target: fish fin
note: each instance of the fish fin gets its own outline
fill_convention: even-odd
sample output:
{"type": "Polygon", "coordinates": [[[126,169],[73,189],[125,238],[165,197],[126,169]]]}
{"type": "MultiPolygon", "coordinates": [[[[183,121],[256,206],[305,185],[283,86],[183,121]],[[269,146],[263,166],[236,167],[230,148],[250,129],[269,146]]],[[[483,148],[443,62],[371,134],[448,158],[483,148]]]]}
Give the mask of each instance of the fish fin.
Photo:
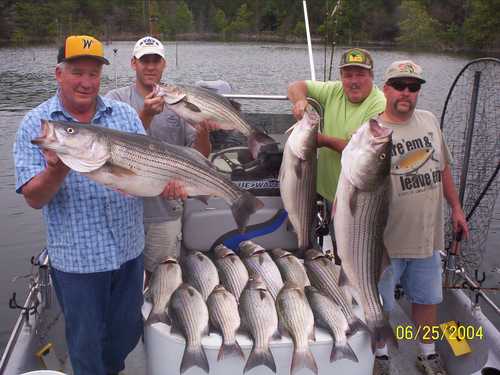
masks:
{"type": "Polygon", "coordinates": [[[201,109],[197,106],[194,104],[190,102],[184,98],[184,103],[187,109],[188,109],[193,112],[201,112],[201,109]]]}
{"type": "Polygon", "coordinates": [[[122,177],[134,176],[137,174],[136,173],[129,169],[125,168],[115,165],[109,164],[109,172],[117,176],[122,177]]]}
{"type": "Polygon", "coordinates": [[[144,324],[147,325],[151,325],[155,323],[161,322],[165,322],[166,320],[166,313],[164,312],[157,313],[151,312],[148,317],[144,324]]]}
{"type": "Polygon", "coordinates": [[[337,198],[336,195],[332,204],[330,219],[333,219],[335,215],[337,208],[337,198]]]}
{"type": "Polygon", "coordinates": [[[303,164],[301,160],[299,159],[298,158],[298,162],[294,164],[294,171],[298,179],[301,179],[302,177],[302,164],[303,164]]]}
{"type": "Polygon", "coordinates": [[[371,339],[371,343],[372,353],[375,353],[376,345],[378,343],[383,342],[392,344],[397,349],[399,346],[393,330],[388,321],[384,321],[383,325],[381,326],[374,327],[373,332],[371,339]]]}
{"type": "Polygon", "coordinates": [[[307,350],[301,351],[297,351],[295,350],[292,358],[291,369],[290,374],[293,375],[299,370],[303,368],[307,368],[316,374],[318,373],[317,365],[313,356],[309,348],[305,349],[307,350]]]}
{"type": "Polygon", "coordinates": [[[350,285],[349,280],[343,268],[342,267],[340,271],[339,282],[339,286],[342,287],[348,286],[350,285]]]}
{"type": "Polygon", "coordinates": [[[379,276],[379,280],[381,279],[383,274],[391,264],[391,262],[387,252],[384,245],[384,248],[382,252],[382,260],[380,266],[379,276]]]}
{"type": "Polygon", "coordinates": [[[351,192],[350,190],[349,199],[349,206],[351,215],[354,216],[355,211],[357,207],[357,189],[353,187],[352,188],[351,192]]]}
{"type": "Polygon", "coordinates": [[[330,358],[330,362],[333,362],[342,359],[349,359],[354,362],[358,363],[359,361],[356,355],[349,344],[347,343],[343,346],[337,346],[336,347],[335,342],[332,347],[332,350],[330,358]]]}
{"type": "Polygon", "coordinates": [[[242,350],[240,346],[236,340],[233,344],[228,344],[222,343],[217,357],[217,361],[220,361],[225,358],[233,356],[239,356],[243,359],[245,358],[242,350]]]}
{"type": "Polygon", "coordinates": [[[144,292],[144,299],[149,302],[152,302],[152,293],[150,288],[148,287],[144,292]]]}
{"type": "Polygon", "coordinates": [[[181,374],[190,368],[196,366],[202,369],[207,373],[209,373],[209,364],[205,352],[201,344],[195,347],[186,345],[183,357],[181,362],[180,371],[181,374]]]}
{"type": "Polygon", "coordinates": [[[273,333],[272,338],[272,339],[277,340],[281,340],[283,336],[289,336],[286,330],[279,320],[278,322],[278,326],[277,330],[273,333]]]}
{"type": "Polygon", "coordinates": [[[231,105],[237,112],[241,112],[241,107],[242,107],[241,103],[238,102],[232,99],[228,99],[228,100],[231,105]]]}
{"type": "Polygon", "coordinates": [[[264,264],[265,260],[264,256],[262,255],[264,254],[259,254],[258,256],[259,264],[262,265],[264,264]]]}
{"type": "Polygon", "coordinates": [[[316,337],[314,327],[309,334],[308,338],[309,340],[314,342],[316,341],[316,337]]]}
{"type": "Polygon", "coordinates": [[[174,335],[178,335],[179,336],[184,337],[181,330],[176,326],[175,325],[173,321],[170,322],[172,323],[171,326],[170,333],[174,335]]]}
{"type": "Polygon", "coordinates": [[[349,328],[347,332],[346,331],[346,335],[350,336],[354,335],[357,331],[363,330],[372,334],[372,332],[368,326],[363,321],[358,318],[354,318],[353,320],[349,322],[349,328]]]}
{"type": "Polygon", "coordinates": [[[237,225],[240,232],[244,232],[250,216],[256,211],[264,206],[263,202],[247,191],[243,191],[240,197],[235,201],[231,205],[231,210],[235,221],[237,225]]]}
{"type": "Polygon", "coordinates": [[[267,290],[259,290],[259,294],[262,301],[263,300],[267,297],[267,290]]]}
{"type": "Polygon", "coordinates": [[[210,198],[210,196],[208,195],[199,195],[197,196],[196,196],[191,197],[200,201],[206,205],[208,205],[208,201],[210,198]]]}
{"type": "Polygon", "coordinates": [[[172,321],[167,311],[165,314],[165,323],[170,326],[172,325],[172,321]]]}
{"type": "Polygon", "coordinates": [[[245,373],[255,367],[260,365],[264,365],[270,369],[276,374],[276,365],[272,353],[268,347],[261,349],[255,349],[255,343],[246,363],[243,372],[245,373]]]}

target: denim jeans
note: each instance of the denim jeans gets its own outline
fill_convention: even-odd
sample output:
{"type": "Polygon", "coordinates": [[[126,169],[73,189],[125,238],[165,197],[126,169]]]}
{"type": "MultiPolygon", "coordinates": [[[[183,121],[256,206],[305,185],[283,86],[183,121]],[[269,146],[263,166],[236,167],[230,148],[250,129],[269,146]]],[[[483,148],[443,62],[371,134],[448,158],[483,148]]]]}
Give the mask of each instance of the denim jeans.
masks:
{"type": "Polygon", "coordinates": [[[51,274],[56,293],[65,318],[66,336],[71,362],[75,375],[105,375],[109,373],[116,373],[124,369],[124,360],[137,344],[143,330],[141,311],[143,299],[143,254],[123,264],[119,269],[111,271],[85,274],[67,273],[51,268],[51,274]]]}

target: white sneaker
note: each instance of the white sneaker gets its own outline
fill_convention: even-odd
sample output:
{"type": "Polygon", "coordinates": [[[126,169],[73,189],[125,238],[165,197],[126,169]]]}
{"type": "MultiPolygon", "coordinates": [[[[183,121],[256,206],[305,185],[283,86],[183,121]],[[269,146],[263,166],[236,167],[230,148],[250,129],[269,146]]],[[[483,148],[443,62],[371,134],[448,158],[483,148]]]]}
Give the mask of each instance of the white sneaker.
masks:
{"type": "Polygon", "coordinates": [[[391,365],[391,361],[389,357],[385,355],[381,356],[375,356],[374,366],[373,371],[373,375],[392,375],[391,365]]]}
{"type": "Polygon", "coordinates": [[[435,353],[427,356],[427,357],[422,354],[420,354],[417,358],[416,364],[418,369],[424,374],[429,375],[447,375],[446,371],[439,355],[439,354],[435,353]]]}

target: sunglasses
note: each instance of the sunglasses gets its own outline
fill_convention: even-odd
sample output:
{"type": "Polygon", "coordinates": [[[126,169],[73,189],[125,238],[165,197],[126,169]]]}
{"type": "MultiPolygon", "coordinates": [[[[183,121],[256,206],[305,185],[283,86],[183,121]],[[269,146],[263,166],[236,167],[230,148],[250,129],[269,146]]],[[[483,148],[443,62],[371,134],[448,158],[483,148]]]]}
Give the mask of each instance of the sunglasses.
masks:
{"type": "Polygon", "coordinates": [[[417,82],[408,83],[400,81],[395,81],[393,82],[388,82],[387,84],[392,87],[396,90],[399,91],[403,91],[407,88],[408,88],[410,92],[414,93],[419,91],[421,88],[421,83],[417,82]]]}

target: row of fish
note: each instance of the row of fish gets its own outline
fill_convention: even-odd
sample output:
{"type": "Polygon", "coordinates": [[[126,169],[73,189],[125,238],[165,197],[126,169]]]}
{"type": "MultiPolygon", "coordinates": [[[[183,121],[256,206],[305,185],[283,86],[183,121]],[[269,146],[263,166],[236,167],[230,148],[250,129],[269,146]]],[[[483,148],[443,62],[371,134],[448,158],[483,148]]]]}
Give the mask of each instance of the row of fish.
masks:
{"type": "Polygon", "coordinates": [[[246,332],[252,337],[254,344],[245,366],[245,372],[259,365],[264,365],[276,372],[276,365],[268,344],[271,339],[280,337],[280,332],[286,331],[294,343],[294,353],[291,366],[292,373],[305,366],[317,374],[317,366],[309,348],[309,341],[314,339],[314,324],[326,329],[334,339],[330,361],[347,358],[357,362],[357,358],[347,342],[347,336],[361,329],[367,330],[365,324],[354,315],[350,299],[338,285],[341,271],[329,258],[319,251],[311,249],[306,252],[304,264],[291,253],[281,249],[267,251],[251,241],[245,241],[240,244],[240,256],[225,246],[219,245],[214,249],[213,260],[199,251],[183,256],[179,265],[175,259],[169,258],[156,269],[152,276],[149,292],[153,307],[146,323],[165,322],[171,326],[173,332],[179,332],[186,340],[186,348],[181,364],[181,373],[193,366],[198,366],[208,372],[208,363],[201,344],[201,337],[208,332],[209,321],[212,328],[221,334],[223,340],[217,360],[233,355],[244,357],[235,335],[238,330],[246,332]]]}

